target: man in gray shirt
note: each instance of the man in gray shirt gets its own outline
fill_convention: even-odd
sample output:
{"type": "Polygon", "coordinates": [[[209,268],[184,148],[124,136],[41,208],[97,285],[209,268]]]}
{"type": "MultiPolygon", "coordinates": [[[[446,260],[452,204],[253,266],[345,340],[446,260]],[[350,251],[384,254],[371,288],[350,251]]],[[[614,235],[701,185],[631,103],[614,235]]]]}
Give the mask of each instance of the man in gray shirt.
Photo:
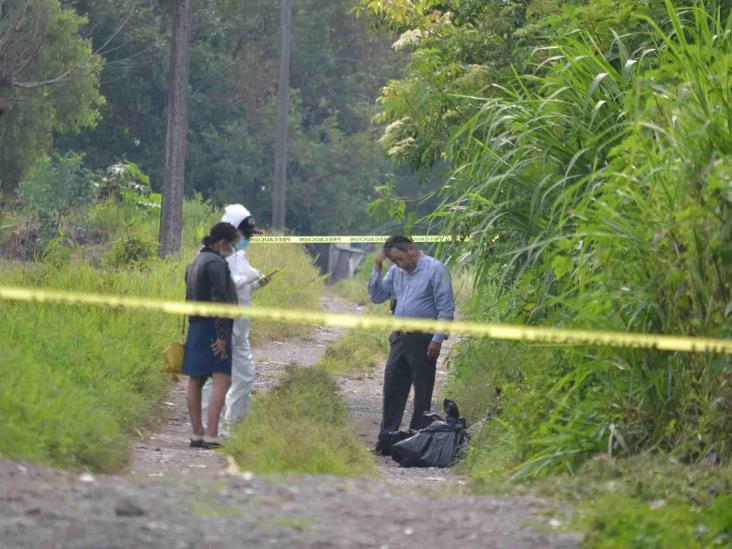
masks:
{"type": "MultiPolygon", "coordinates": [[[[374,270],[368,285],[369,296],[372,302],[381,303],[388,299],[395,303],[393,310],[394,316],[447,320],[454,320],[454,303],[450,272],[443,264],[418,250],[409,238],[401,235],[393,235],[387,240],[382,250],[376,255],[374,270]],[[383,261],[386,257],[394,263],[382,279],[383,261]]],[[[409,429],[420,429],[432,422],[422,414],[430,410],[435,378],[436,362],[446,335],[441,333],[430,334],[398,331],[390,335],[390,351],[385,368],[383,392],[383,412],[379,440],[373,450],[384,455],[390,453],[389,434],[399,430],[410,389],[414,384],[414,410],[409,429]]]]}

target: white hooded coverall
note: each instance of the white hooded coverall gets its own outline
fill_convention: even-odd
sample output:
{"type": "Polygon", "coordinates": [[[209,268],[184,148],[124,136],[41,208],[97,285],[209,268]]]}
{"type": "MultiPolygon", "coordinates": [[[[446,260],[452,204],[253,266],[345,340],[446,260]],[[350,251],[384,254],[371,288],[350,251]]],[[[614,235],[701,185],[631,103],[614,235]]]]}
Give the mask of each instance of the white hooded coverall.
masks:
{"type": "MultiPolygon", "coordinates": [[[[231,386],[226,395],[224,413],[224,423],[220,431],[226,435],[231,425],[248,413],[251,405],[251,392],[256,372],[256,365],[252,354],[249,340],[250,324],[250,318],[238,318],[233,321],[232,342],[232,373],[231,386]]],[[[227,258],[232,278],[236,288],[239,305],[248,306],[252,305],[252,290],[257,289],[263,275],[250,265],[245,250],[239,250],[227,258]]],[[[204,386],[202,394],[202,416],[204,424],[206,423],[208,403],[212,387],[212,381],[209,377],[204,386]]],[[[228,221],[225,215],[223,221],[228,221]]]]}

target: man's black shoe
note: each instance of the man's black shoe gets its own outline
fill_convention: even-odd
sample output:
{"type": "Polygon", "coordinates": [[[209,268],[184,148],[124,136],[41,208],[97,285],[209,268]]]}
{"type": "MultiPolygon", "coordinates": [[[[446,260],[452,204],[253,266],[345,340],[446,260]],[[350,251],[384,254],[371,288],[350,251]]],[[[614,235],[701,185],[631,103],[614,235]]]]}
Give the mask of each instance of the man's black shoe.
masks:
{"type": "Polygon", "coordinates": [[[392,446],[401,441],[412,436],[413,432],[395,431],[386,431],[379,434],[377,442],[371,450],[374,454],[384,456],[392,456],[392,446]]]}

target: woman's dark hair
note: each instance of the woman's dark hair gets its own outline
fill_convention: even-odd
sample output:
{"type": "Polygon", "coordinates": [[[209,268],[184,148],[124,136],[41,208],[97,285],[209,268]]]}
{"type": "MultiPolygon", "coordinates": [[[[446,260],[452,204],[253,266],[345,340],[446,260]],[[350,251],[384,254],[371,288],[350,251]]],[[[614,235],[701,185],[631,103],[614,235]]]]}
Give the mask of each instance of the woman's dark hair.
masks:
{"type": "Polygon", "coordinates": [[[219,222],[211,227],[209,234],[203,238],[202,242],[204,246],[209,246],[223,239],[229,242],[236,241],[239,235],[236,228],[228,222],[219,222]]]}
{"type": "Polygon", "coordinates": [[[410,248],[414,246],[412,240],[405,236],[401,235],[393,235],[388,238],[383,247],[384,252],[388,252],[390,249],[395,248],[401,251],[406,251],[410,248]]]}

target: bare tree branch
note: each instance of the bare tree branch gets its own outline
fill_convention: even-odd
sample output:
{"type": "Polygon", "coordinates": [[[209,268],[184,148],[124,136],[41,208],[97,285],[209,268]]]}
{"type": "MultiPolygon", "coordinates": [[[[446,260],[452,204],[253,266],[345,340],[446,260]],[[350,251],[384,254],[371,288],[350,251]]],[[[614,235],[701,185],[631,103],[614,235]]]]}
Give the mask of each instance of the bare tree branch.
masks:
{"type": "Polygon", "coordinates": [[[59,83],[67,79],[72,71],[72,67],[56,78],[40,81],[24,82],[12,81],[12,85],[15,87],[26,88],[34,88],[54,84],[59,83]]]}
{"type": "MultiPolygon", "coordinates": [[[[20,80],[20,76],[23,72],[37,56],[43,44],[43,39],[48,30],[48,10],[41,10],[37,15],[33,16],[28,12],[33,2],[24,2],[21,7],[9,13],[5,12],[6,0],[0,0],[0,14],[9,18],[5,26],[7,30],[0,35],[0,86],[4,83],[13,87],[28,89],[57,84],[67,80],[76,69],[83,67],[83,63],[69,68],[59,75],[54,77],[41,80],[29,81],[20,80]],[[32,27],[30,35],[23,36],[23,32],[32,27]]],[[[135,13],[135,9],[131,8],[112,34],[94,51],[87,62],[91,61],[92,57],[107,54],[106,49],[120,34],[129,24],[135,13]]]]}
{"type": "Polygon", "coordinates": [[[130,9],[127,16],[121,23],[114,33],[98,48],[94,52],[94,54],[99,54],[103,53],[104,48],[112,42],[126,26],[129,22],[134,14],[134,9],[130,9]]]}
{"type": "Polygon", "coordinates": [[[34,16],[29,15],[29,3],[24,3],[22,7],[5,15],[8,19],[4,26],[6,30],[0,36],[0,81],[10,85],[32,61],[37,55],[42,45],[44,36],[48,29],[48,10],[42,10],[34,16]],[[30,32],[26,37],[22,35],[31,27],[30,32]]]}

